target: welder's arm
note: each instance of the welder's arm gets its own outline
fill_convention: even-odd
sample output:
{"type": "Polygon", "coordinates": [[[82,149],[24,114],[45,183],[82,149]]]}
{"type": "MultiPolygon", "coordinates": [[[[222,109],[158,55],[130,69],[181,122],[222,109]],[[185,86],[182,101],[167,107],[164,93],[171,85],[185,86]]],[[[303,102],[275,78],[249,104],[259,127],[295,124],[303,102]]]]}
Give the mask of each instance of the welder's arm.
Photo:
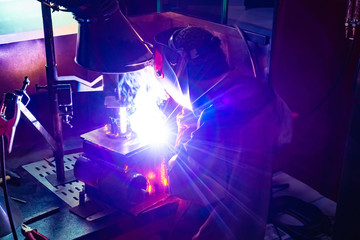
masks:
{"type": "Polygon", "coordinates": [[[176,117],[178,132],[175,146],[178,146],[187,142],[191,137],[191,133],[196,130],[197,124],[197,119],[190,110],[183,108],[181,113],[179,113],[176,117]]]}
{"type": "Polygon", "coordinates": [[[185,144],[178,145],[179,153],[169,161],[169,180],[171,193],[181,198],[194,201],[202,205],[208,205],[221,200],[224,196],[226,189],[226,171],[225,162],[220,160],[222,157],[220,153],[216,136],[217,130],[216,121],[205,121],[207,122],[199,123],[197,130],[193,132],[189,141],[185,144]]]}
{"type": "Polygon", "coordinates": [[[269,156],[253,154],[248,154],[243,162],[233,166],[233,171],[229,182],[229,186],[225,200],[217,205],[208,218],[194,237],[193,240],[220,239],[246,240],[250,239],[255,240],[260,240],[264,239],[265,230],[270,194],[271,172],[271,161],[267,161],[269,156]],[[260,166],[256,166],[253,162],[264,163],[260,166]]]}

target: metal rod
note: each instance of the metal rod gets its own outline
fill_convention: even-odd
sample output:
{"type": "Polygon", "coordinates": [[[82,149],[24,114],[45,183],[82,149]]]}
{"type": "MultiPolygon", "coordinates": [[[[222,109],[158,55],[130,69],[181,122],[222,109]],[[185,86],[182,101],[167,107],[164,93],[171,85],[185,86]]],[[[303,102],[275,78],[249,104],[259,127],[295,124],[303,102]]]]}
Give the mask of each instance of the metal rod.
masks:
{"type": "Polygon", "coordinates": [[[229,1],[227,0],[223,0],[222,5],[221,20],[221,24],[227,24],[228,14],[228,7],[229,1]]]}
{"type": "Polygon", "coordinates": [[[50,104],[50,111],[52,119],[53,131],[53,136],[56,142],[56,149],[53,151],[56,165],[56,170],[57,180],[61,181],[65,180],[64,161],[64,151],[62,131],[62,124],[61,119],[59,114],[58,103],[58,99],[56,89],[57,75],[57,71],[55,58],[54,41],[52,22],[51,15],[51,9],[46,5],[42,3],[41,5],[42,9],[42,13],[44,33],[44,37],[46,56],[46,72],[47,80],[48,96],[50,104]]]}
{"type": "Polygon", "coordinates": [[[157,8],[157,12],[160,13],[162,10],[162,1],[161,0],[157,0],[157,6],[156,4],[157,8]]]}
{"type": "Polygon", "coordinates": [[[18,240],[17,236],[14,221],[13,216],[11,210],[8,192],[7,185],[6,176],[5,157],[5,139],[4,135],[1,135],[1,173],[3,181],[2,185],[4,193],[4,197],[7,213],[10,226],[13,236],[14,240],[18,240]]]}

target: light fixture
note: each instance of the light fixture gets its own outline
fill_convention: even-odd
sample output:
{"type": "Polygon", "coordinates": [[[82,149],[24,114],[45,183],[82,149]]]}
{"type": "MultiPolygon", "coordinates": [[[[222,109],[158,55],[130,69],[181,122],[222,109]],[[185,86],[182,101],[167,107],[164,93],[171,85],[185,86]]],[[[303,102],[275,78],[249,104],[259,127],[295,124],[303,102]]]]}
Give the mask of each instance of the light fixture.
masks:
{"type": "Polygon", "coordinates": [[[148,47],[126,18],[120,11],[118,0],[83,0],[74,2],[69,0],[53,0],[54,3],[63,6],[73,13],[79,24],[77,40],[77,50],[75,60],[79,65],[89,70],[105,73],[122,73],[139,70],[150,64],[153,57],[152,53],[148,47]]]}

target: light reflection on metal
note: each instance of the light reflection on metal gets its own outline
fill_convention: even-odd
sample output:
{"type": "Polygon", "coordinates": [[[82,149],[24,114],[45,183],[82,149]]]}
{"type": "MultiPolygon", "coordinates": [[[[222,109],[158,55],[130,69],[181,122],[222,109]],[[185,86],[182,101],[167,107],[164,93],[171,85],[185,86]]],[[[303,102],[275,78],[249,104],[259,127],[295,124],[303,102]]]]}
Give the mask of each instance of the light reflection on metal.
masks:
{"type": "Polygon", "coordinates": [[[148,183],[146,191],[150,194],[152,193],[152,187],[150,183],[149,184],[149,180],[148,183]]]}
{"type": "Polygon", "coordinates": [[[165,161],[162,161],[161,166],[161,181],[164,186],[167,186],[168,184],[167,177],[166,166],[165,161]]]}
{"type": "MultiPolygon", "coordinates": [[[[127,110],[127,108],[125,107],[120,107],[119,111],[120,121],[120,134],[125,134],[128,130],[127,110]]],[[[119,135],[118,133],[117,135],[119,135]]]]}
{"type": "Polygon", "coordinates": [[[149,172],[147,176],[149,180],[150,179],[153,179],[157,176],[152,172],[149,172]]]}
{"type": "Polygon", "coordinates": [[[360,23],[360,18],[359,20],[360,12],[360,0],[348,0],[348,4],[347,9],[345,21],[345,37],[350,40],[354,40],[356,34],[357,28],[360,23]]]}

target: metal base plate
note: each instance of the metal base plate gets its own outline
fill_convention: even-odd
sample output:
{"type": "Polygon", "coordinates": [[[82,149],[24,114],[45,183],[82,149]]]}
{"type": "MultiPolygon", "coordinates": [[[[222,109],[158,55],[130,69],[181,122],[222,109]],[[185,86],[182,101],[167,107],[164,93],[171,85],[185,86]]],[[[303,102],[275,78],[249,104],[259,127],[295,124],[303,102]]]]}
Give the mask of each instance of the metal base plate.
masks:
{"type": "MultiPolygon", "coordinates": [[[[41,183],[65,202],[70,206],[74,207],[78,205],[79,198],[79,193],[84,187],[84,183],[77,180],[67,183],[59,185],[55,187],[48,181],[46,177],[52,175],[56,173],[55,166],[55,161],[53,157],[36,162],[21,166],[41,183]]],[[[66,171],[72,171],[74,166],[77,159],[81,153],[76,153],[74,154],[69,154],[64,156],[64,166],[66,171]]]]}
{"type": "MultiPolygon", "coordinates": [[[[73,208],[77,207],[79,204],[79,194],[83,189],[86,185],[84,183],[78,180],[54,186],[47,180],[47,177],[56,173],[55,163],[55,159],[52,157],[36,162],[24,165],[22,167],[46,187],[66,203],[73,208]]],[[[117,210],[109,206],[105,205],[101,205],[101,209],[97,212],[92,212],[91,215],[86,217],[86,221],[92,221],[98,219],[116,212],[117,210]]],[[[73,171],[74,166],[76,161],[82,153],[76,153],[72,154],[64,155],[64,162],[65,172],[69,171],[73,171]]],[[[85,195],[85,202],[90,201],[85,195]]]]}

